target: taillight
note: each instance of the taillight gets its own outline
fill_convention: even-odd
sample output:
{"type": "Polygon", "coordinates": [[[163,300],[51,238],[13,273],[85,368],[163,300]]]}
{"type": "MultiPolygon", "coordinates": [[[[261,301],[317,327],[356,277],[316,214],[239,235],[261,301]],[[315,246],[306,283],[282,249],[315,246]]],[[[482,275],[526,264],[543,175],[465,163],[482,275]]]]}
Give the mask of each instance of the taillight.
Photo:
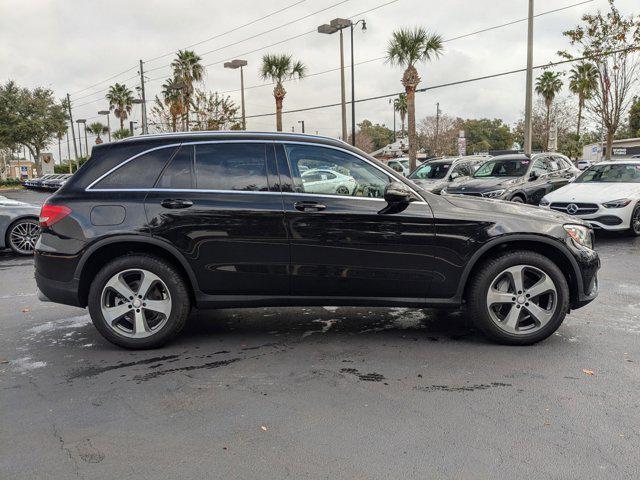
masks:
{"type": "Polygon", "coordinates": [[[51,205],[45,204],[42,208],[40,213],[39,220],[40,227],[50,227],[59,221],[67,216],[72,212],[70,208],[62,205],[51,205]]]}

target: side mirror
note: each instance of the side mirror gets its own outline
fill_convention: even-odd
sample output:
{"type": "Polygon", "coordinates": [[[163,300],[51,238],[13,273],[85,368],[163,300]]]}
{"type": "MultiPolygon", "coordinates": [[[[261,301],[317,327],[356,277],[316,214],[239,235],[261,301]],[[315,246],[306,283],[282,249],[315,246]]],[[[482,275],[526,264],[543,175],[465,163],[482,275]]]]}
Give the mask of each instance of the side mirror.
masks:
{"type": "Polygon", "coordinates": [[[410,189],[404,184],[400,182],[391,182],[386,186],[384,194],[384,198],[387,203],[391,205],[398,205],[402,204],[405,205],[409,203],[412,197],[412,193],[410,189]]]}

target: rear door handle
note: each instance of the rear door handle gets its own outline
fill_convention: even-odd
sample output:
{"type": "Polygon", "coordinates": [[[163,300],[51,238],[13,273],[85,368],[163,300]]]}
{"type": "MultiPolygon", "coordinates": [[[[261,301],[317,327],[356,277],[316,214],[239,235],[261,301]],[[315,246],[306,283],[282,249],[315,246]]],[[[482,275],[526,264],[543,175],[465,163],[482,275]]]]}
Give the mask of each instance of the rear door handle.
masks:
{"type": "Polygon", "coordinates": [[[166,199],[161,202],[161,204],[164,208],[171,209],[181,209],[190,207],[194,204],[192,201],[184,199],[166,199]]]}
{"type": "Polygon", "coordinates": [[[294,203],[294,208],[300,211],[320,211],[325,210],[327,206],[314,201],[300,201],[294,203]]]}

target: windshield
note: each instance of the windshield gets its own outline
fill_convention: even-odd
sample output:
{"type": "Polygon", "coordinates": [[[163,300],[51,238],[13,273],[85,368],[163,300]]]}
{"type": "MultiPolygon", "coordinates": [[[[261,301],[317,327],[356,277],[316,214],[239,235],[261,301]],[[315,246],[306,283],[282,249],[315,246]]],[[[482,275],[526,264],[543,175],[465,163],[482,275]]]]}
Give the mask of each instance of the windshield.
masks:
{"type": "Polygon", "coordinates": [[[475,178],[492,177],[519,177],[525,175],[528,169],[530,162],[528,159],[513,159],[509,160],[492,160],[485,163],[478,169],[474,175],[475,178]]]}
{"type": "Polygon", "coordinates": [[[407,178],[416,179],[444,179],[451,166],[451,163],[438,163],[436,164],[427,164],[419,167],[407,178]]]}
{"type": "Polygon", "coordinates": [[[611,183],[640,183],[640,163],[636,164],[626,164],[618,164],[596,165],[592,166],[576,179],[574,183],[586,183],[590,182],[611,183]]]}

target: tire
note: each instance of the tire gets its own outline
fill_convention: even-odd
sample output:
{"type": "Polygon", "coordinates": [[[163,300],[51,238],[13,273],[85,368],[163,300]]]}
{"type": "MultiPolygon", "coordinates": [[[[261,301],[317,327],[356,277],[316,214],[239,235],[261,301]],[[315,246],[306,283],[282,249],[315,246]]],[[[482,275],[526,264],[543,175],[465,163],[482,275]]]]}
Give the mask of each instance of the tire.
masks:
{"type": "Polygon", "coordinates": [[[531,251],[518,250],[490,259],[480,266],[470,283],[467,295],[469,313],[476,327],[492,340],[506,345],[531,345],[545,339],[554,333],[562,323],[568,311],[570,298],[567,281],[559,267],[547,257],[531,251]],[[511,273],[521,271],[524,286],[518,295],[511,279],[519,275],[511,273]],[[543,289],[547,293],[535,294],[543,289]],[[537,284],[534,290],[532,283],[537,284]]]}
{"type": "Polygon", "coordinates": [[[629,234],[632,236],[640,236],[640,203],[635,206],[631,216],[629,234]]]}
{"type": "Polygon", "coordinates": [[[525,201],[523,197],[519,195],[515,195],[515,196],[511,198],[511,201],[515,203],[525,203],[525,201]]]}
{"type": "Polygon", "coordinates": [[[350,192],[347,186],[342,185],[337,187],[336,192],[339,195],[349,195],[350,193],[350,192]]]}
{"type": "Polygon", "coordinates": [[[23,218],[11,224],[6,233],[6,245],[16,254],[24,256],[29,256],[33,255],[35,246],[40,230],[38,221],[33,218],[23,218]]]}
{"type": "Polygon", "coordinates": [[[88,301],[90,316],[95,327],[111,343],[127,349],[148,349],[160,347],[176,336],[184,327],[190,312],[190,294],[186,283],[181,275],[171,264],[157,257],[141,254],[132,254],[117,258],[106,264],[95,277],[90,287],[88,301]],[[134,298],[143,290],[142,298],[134,298]],[[109,323],[104,315],[111,316],[109,323]],[[143,287],[145,278],[148,289],[143,287]],[[128,300],[122,293],[127,292],[128,300]],[[152,301],[154,306],[150,308],[152,301]]]}

